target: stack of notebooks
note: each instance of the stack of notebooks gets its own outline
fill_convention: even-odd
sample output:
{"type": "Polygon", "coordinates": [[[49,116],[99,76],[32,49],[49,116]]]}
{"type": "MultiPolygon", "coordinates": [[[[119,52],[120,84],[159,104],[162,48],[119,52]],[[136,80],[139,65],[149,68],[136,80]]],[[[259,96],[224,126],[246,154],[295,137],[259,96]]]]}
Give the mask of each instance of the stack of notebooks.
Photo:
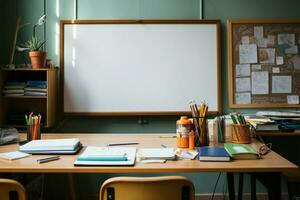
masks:
{"type": "Polygon", "coordinates": [[[25,95],[28,96],[46,96],[47,94],[47,82],[45,81],[27,81],[27,84],[25,88],[25,95]]]}
{"type": "Polygon", "coordinates": [[[26,83],[24,82],[6,82],[4,86],[4,89],[2,91],[3,95],[6,96],[24,96],[24,88],[26,87],[26,83]]]}
{"type": "Polygon", "coordinates": [[[81,148],[82,146],[79,139],[77,138],[72,138],[70,139],[59,139],[39,140],[33,140],[21,146],[20,146],[19,150],[22,152],[33,154],[74,154],[78,152],[81,148]]]}
{"type": "Polygon", "coordinates": [[[121,166],[129,166],[134,165],[135,161],[136,148],[134,147],[104,147],[88,146],[82,154],[78,157],[74,163],[75,166],[100,166],[104,165],[121,166]]]}

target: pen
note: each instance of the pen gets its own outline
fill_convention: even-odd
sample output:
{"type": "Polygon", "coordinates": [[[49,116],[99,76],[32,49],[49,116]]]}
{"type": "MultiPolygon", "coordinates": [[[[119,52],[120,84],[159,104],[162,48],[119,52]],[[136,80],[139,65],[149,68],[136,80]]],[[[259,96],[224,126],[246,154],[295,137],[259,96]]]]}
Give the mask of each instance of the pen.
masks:
{"type": "Polygon", "coordinates": [[[111,143],[107,145],[109,146],[113,146],[126,145],[131,145],[140,144],[137,142],[126,142],[124,143],[111,143]]]}
{"type": "Polygon", "coordinates": [[[167,146],[163,144],[161,144],[161,147],[166,148],[167,148],[167,146]]]}
{"type": "Polygon", "coordinates": [[[174,135],[170,135],[172,136],[160,136],[160,138],[176,138],[176,136],[174,135]]]}
{"type": "Polygon", "coordinates": [[[45,158],[39,159],[37,159],[37,161],[39,164],[51,161],[57,160],[61,157],[59,156],[54,156],[45,158]]]}

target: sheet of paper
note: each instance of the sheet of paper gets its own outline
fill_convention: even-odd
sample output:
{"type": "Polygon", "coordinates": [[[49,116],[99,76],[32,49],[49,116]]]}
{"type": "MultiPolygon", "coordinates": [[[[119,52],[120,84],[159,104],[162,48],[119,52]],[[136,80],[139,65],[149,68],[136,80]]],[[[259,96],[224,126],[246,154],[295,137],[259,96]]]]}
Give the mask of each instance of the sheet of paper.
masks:
{"type": "Polygon", "coordinates": [[[291,89],[292,81],[291,76],[272,76],[272,93],[291,93],[291,89]]]}
{"type": "Polygon", "coordinates": [[[251,91],[250,79],[249,77],[247,78],[236,78],[236,92],[242,92],[251,91]]]}
{"type": "Polygon", "coordinates": [[[252,85],[251,87],[252,89],[252,94],[269,94],[269,72],[267,71],[263,71],[259,72],[253,72],[251,73],[252,83],[251,81],[252,85]]]}
{"type": "Polygon", "coordinates": [[[292,63],[295,70],[300,70],[300,59],[299,55],[294,55],[296,56],[293,56],[290,60],[292,63]]]}
{"type": "Polygon", "coordinates": [[[279,65],[283,65],[284,64],[284,60],[283,56],[276,56],[276,64],[279,65]]]}
{"type": "Polygon", "coordinates": [[[260,63],[265,64],[274,64],[275,62],[275,48],[260,48],[259,51],[259,57],[260,63]]]}
{"type": "Polygon", "coordinates": [[[239,58],[240,64],[253,63],[257,63],[257,45],[255,44],[242,44],[244,45],[239,45],[239,58]]]}
{"type": "Polygon", "coordinates": [[[236,67],[236,77],[250,76],[250,64],[237,64],[236,67]]]}
{"type": "Polygon", "coordinates": [[[264,37],[263,34],[263,26],[255,26],[254,29],[254,35],[257,40],[263,38],[264,37]]]}
{"type": "Polygon", "coordinates": [[[280,73],[280,68],[278,67],[273,67],[272,69],[272,73],[280,73]]]}
{"type": "Polygon", "coordinates": [[[299,104],[299,95],[288,95],[287,98],[287,103],[290,104],[299,104]]]}
{"type": "Polygon", "coordinates": [[[256,71],[261,70],[261,65],[259,64],[253,64],[251,65],[252,67],[252,71],[256,71]]]}
{"type": "Polygon", "coordinates": [[[250,41],[249,36],[242,36],[242,44],[249,44],[250,41]]]}
{"type": "Polygon", "coordinates": [[[250,104],[251,102],[251,95],[248,91],[247,93],[235,93],[235,103],[238,104],[250,104]]]}
{"type": "Polygon", "coordinates": [[[296,45],[294,45],[289,48],[285,49],[285,53],[288,54],[298,54],[298,46],[296,45]]]}
{"type": "Polygon", "coordinates": [[[273,35],[268,35],[267,40],[267,46],[274,46],[275,42],[275,36],[273,35]]]}
{"type": "Polygon", "coordinates": [[[13,160],[14,160],[30,156],[31,154],[24,153],[19,151],[14,151],[10,152],[2,153],[0,155],[0,159],[13,160]]]}
{"type": "Polygon", "coordinates": [[[265,38],[260,38],[258,39],[257,40],[257,46],[262,48],[266,48],[267,46],[267,42],[269,41],[265,38]]]}
{"type": "Polygon", "coordinates": [[[278,45],[289,44],[287,45],[294,46],[295,44],[295,34],[285,33],[281,33],[283,34],[278,34],[278,45]]]}

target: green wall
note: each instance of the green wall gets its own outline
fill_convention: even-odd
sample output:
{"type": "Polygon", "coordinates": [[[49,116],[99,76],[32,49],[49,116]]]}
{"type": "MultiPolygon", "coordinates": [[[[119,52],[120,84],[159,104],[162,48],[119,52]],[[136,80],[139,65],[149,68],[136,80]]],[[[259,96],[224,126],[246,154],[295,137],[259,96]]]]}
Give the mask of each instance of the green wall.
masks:
{"type": "MultiPolygon", "coordinates": [[[[58,24],[60,19],[75,19],[77,14],[78,19],[146,19],[150,18],[179,19],[199,19],[200,13],[200,0],[87,0],[9,0],[5,1],[0,1],[0,20],[1,24],[0,39],[0,64],[5,64],[8,62],[9,48],[12,38],[16,16],[22,17],[22,23],[30,22],[31,24],[20,31],[19,43],[25,40],[32,34],[31,26],[43,13],[47,14],[47,22],[45,28],[47,41],[46,46],[50,58],[57,64],[59,59],[58,51],[59,45],[58,41],[59,37],[59,33],[58,24]]],[[[226,113],[232,111],[228,106],[227,81],[227,48],[226,19],[300,19],[300,14],[299,10],[300,4],[300,0],[208,0],[203,0],[203,7],[202,7],[204,19],[220,19],[222,22],[222,89],[223,111],[226,113]]],[[[57,132],[83,132],[128,133],[130,132],[137,133],[166,132],[175,133],[175,122],[178,116],[171,117],[161,116],[143,117],[143,118],[131,116],[132,117],[71,117],[60,120],[56,127],[48,131],[57,132]],[[137,123],[142,119],[147,123],[141,124],[137,123]]],[[[80,191],[81,198],[88,193],[96,195],[98,186],[100,182],[110,175],[101,176],[97,175],[76,175],[75,180],[80,191]],[[86,183],[83,186],[80,182],[86,183]]],[[[187,174],[196,183],[197,192],[211,193],[217,176],[217,173],[206,173],[201,175],[187,174]]],[[[225,179],[223,174],[216,192],[222,193],[225,179]]],[[[237,111],[251,113],[256,112],[256,109],[242,109],[237,111]]],[[[38,31],[39,37],[44,37],[44,30],[41,26],[38,31]]],[[[51,175],[49,179],[57,180],[55,176],[62,177],[59,175],[51,175]]],[[[265,191],[263,187],[259,187],[258,191],[265,191]]],[[[249,189],[249,184],[244,187],[249,189]]]]}

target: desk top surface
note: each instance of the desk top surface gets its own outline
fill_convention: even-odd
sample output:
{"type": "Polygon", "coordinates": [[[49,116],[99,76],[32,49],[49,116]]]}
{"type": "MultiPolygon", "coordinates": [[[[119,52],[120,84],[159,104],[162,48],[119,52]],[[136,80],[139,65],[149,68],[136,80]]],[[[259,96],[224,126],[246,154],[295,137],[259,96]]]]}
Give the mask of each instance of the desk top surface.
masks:
{"type": "MultiPolygon", "coordinates": [[[[41,164],[38,164],[36,160],[42,158],[48,157],[48,155],[35,155],[17,160],[11,161],[0,160],[0,172],[15,172],[38,173],[178,173],[211,172],[275,172],[292,171],[298,169],[298,166],[290,162],[275,152],[271,151],[263,159],[251,160],[234,160],[230,162],[201,162],[198,160],[182,160],[168,161],[165,163],[144,163],[136,162],[135,166],[104,166],[90,167],[74,166],[73,164],[78,155],[62,155],[60,159],[58,160],[41,164]]],[[[175,147],[175,138],[161,138],[161,136],[170,136],[170,134],[42,134],[42,139],[75,138],[80,138],[80,139],[84,146],[106,146],[110,143],[129,142],[138,142],[138,145],[129,145],[139,148],[161,148],[161,143],[169,147],[175,147]]],[[[0,146],[0,153],[5,152],[18,150],[19,145],[15,144],[10,145],[0,146]]],[[[253,143],[252,146],[257,147],[258,143],[253,143]]]]}

